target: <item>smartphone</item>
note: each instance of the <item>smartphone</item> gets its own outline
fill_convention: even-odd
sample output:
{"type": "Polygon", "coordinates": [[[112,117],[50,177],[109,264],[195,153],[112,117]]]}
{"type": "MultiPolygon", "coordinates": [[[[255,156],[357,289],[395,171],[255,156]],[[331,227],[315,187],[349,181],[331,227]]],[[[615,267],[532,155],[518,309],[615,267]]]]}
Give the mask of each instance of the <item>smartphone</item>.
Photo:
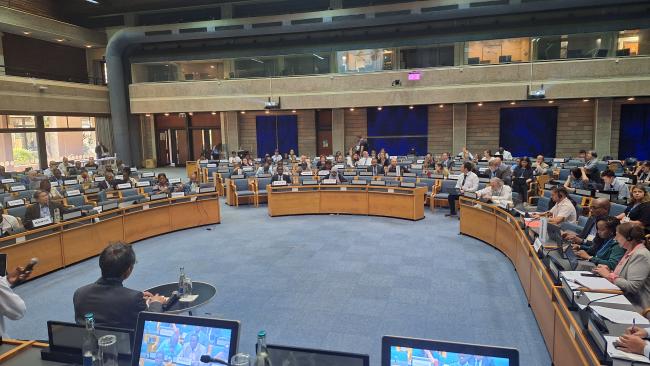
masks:
{"type": "Polygon", "coordinates": [[[38,258],[32,258],[28,264],[24,266],[24,272],[31,272],[33,269],[38,263],[38,258]]]}

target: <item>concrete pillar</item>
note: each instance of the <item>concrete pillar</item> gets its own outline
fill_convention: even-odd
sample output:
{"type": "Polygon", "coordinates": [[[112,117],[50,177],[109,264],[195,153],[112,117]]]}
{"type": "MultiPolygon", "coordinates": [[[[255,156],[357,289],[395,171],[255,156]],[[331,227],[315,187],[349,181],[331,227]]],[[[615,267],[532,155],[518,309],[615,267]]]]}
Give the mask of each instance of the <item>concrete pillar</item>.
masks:
{"type": "Polygon", "coordinates": [[[453,104],[452,131],[452,154],[457,154],[462,151],[462,148],[466,146],[467,126],[467,104],[463,103],[453,104]]]}
{"type": "Polygon", "coordinates": [[[332,151],[334,152],[338,151],[345,152],[345,128],[344,109],[332,109],[332,151]]]}
{"type": "Polygon", "coordinates": [[[594,117],[594,149],[600,157],[608,155],[612,155],[611,149],[612,131],[612,120],[613,98],[599,98],[595,100],[594,106],[595,110],[594,117]]]}
{"type": "Polygon", "coordinates": [[[234,111],[229,111],[227,112],[221,112],[222,150],[223,154],[222,155],[227,157],[230,153],[230,151],[234,151],[238,150],[240,143],[239,143],[238,120],[238,112],[234,111]]]}
{"type": "MultiPolygon", "coordinates": [[[[5,65],[4,59],[3,40],[4,33],[0,32],[0,65],[5,65]]],[[[5,75],[6,73],[5,69],[4,67],[0,67],[0,75],[5,75]]]]}

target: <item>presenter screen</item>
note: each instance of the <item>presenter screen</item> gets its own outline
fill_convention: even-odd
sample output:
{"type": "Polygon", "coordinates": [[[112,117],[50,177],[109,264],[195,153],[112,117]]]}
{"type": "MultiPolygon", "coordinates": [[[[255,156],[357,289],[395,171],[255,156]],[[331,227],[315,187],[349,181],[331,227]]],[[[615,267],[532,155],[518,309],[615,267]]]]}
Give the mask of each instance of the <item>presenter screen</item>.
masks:
{"type": "Polygon", "coordinates": [[[216,328],[194,325],[161,322],[145,320],[140,350],[139,366],[154,366],[163,365],[167,366],[184,365],[194,366],[203,365],[200,360],[202,355],[208,355],[229,362],[232,329],[216,328]]]}
{"type": "Polygon", "coordinates": [[[431,350],[412,348],[397,346],[391,346],[390,351],[390,366],[473,366],[477,365],[488,366],[510,366],[509,359],[496,357],[459,353],[455,353],[437,350],[431,350]]]}

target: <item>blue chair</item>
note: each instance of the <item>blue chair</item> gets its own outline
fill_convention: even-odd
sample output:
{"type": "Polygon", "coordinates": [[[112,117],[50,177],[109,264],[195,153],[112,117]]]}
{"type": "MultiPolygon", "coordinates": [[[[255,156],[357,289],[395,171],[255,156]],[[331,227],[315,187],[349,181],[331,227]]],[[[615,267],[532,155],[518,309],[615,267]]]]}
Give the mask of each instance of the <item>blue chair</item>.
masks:
{"type": "MultiPolygon", "coordinates": [[[[256,206],[259,206],[260,198],[261,197],[268,197],[267,187],[270,183],[271,185],[271,179],[273,178],[256,178],[255,181],[255,196],[256,196],[255,200],[256,206]]],[[[302,184],[302,179],[301,182],[302,184]]]]}
{"type": "Polygon", "coordinates": [[[106,204],[114,203],[119,201],[116,199],[108,199],[107,196],[106,191],[103,191],[103,190],[97,193],[97,205],[100,206],[106,204]]]}
{"type": "Polygon", "coordinates": [[[539,197],[535,210],[537,212],[545,212],[549,210],[551,199],[546,197],[539,197]]]}
{"type": "Polygon", "coordinates": [[[87,201],[87,199],[82,195],[77,195],[79,196],[66,197],[64,201],[66,206],[72,206],[76,208],[79,208],[85,211],[93,210],[91,209],[95,206],[91,204],[87,201]]]}
{"type": "Polygon", "coordinates": [[[129,188],[131,189],[126,189],[118,191],[119,199],[120,202],[126,202],[133,201],[140,202],[144,200],[145,196],[140,193],[137,188],[129,188]]]}
{"type": "Polygon", "coordinates": [[[566,181],[570,173],[570,169],[560,169],[558,180],[561,181],[566,181]]]}
{"type": "Polygon", "coordinates": [[[582,232],[584,226],[577,224],[565,221],[560,224],[560,228],[563,230],[567,231],[571,231],[575,233],[579,233],[582,232]]]}
{"type": "Polygon", "coordinates": [[[616,216],[622,213],[624,213],[627,207],[624,205],[615,203],[611,203],[610,209],[609,212],[609,216],[616,216]]]}
{"type": "Polygon", "coordinates": [[[417,183],[418,178],[416,177],[402,177],[402,182],[411,183],[417,183]]]}
{"type": "Polygon", "coordinates": [[[239,207],[239,202],[240,198],[246,197],[250,202],[250,198],[254,198],[252,199],[255,200],[255,192],[253,188],[251,182],[246,178],[241,179],[230,179],[230,185],[231,191],[234,196],[235,205],[239,207]]]}
{"type": "Polygon", "coordinates": [[[441,202],[448,205],[448,200],[449,194],[457,192],[455,188],[458,181],[454,180],[443,180],[441,184],[440,191],[434,195],[432,200],[430,200],[430,204],[432,211],[435,207],[437,202],[441,202]]]}
{"type": "Polygon", "coordinates": [[[26,212],[27,206],[28,205],[24,205],[22,206],[18,206],[6,209],[5,212],[9,215],[16,217],[24,218],[26,212]]]}
{"type": "Polygon", "coordinates": [[[24,200],[30,201],[33,197],[36,192],[36,190],[24,190],[26,191],[21,191],[17,192],[17,198],[26,199],[24,200]]]}

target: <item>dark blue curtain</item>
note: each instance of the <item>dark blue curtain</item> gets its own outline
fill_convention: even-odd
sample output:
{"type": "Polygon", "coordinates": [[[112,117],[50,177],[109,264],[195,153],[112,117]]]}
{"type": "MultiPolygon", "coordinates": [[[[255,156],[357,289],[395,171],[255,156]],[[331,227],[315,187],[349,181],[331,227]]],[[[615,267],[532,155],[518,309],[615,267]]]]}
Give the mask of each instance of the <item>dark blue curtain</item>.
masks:
{"type": "Polygon", "coordinates": [[[292,148],[297,155],[299,154],[298,147],[298,140],[297,115],[283,115],[278,117],[277,122],[277,130],[278,146],[281,153],[288,153],[292,148]]]}
{"type": "Polygon", "coordinates": [[[378,151],[383,147],[391,155],[404,155],[415,149],[417,154],[424,155],[427,151],[428,115],[427,106],[417,106],[412,109],[405,106],[400,106],[396,107],[385,107],[380,111],[375,108],[367,108],[367,126],[369,147],[378,151]]]}
{"type": "Polygon", "coordinates": [[[276,116],[256,116],[256,125],[257,147],[257,156],[262,158],[266,154],[272,155],[277,147],[276,124],[276,116]]]}
{"type": "Polygon", "coordinates": [[[297,116],[293,115],[282,115],[278,116],[256,116],[257,153],[257,157],[262,157],[266,154],[272,155],[275,149],[278,148],[281,154],[288,153],[292,148],[298,155],[298,139],[297,116]]]}
{"type": "Polygon", "coordinates": [[[650,104],[627,104],[621,106],[620,125],[620,135],[618,156],[621,160],[630,157],[635,157],[640,160],[650,160],[650,104]]]}
{"type": "Polygon", "coordinates": [[[556,152],[557,116],[558,112],[557,107],[523,107],[521,108],[502,108],[500,111],[500,134],[499,145],[511,152],[513,156],[535,156],[542,153],[545,156],[554,157],[556,152]]]}

